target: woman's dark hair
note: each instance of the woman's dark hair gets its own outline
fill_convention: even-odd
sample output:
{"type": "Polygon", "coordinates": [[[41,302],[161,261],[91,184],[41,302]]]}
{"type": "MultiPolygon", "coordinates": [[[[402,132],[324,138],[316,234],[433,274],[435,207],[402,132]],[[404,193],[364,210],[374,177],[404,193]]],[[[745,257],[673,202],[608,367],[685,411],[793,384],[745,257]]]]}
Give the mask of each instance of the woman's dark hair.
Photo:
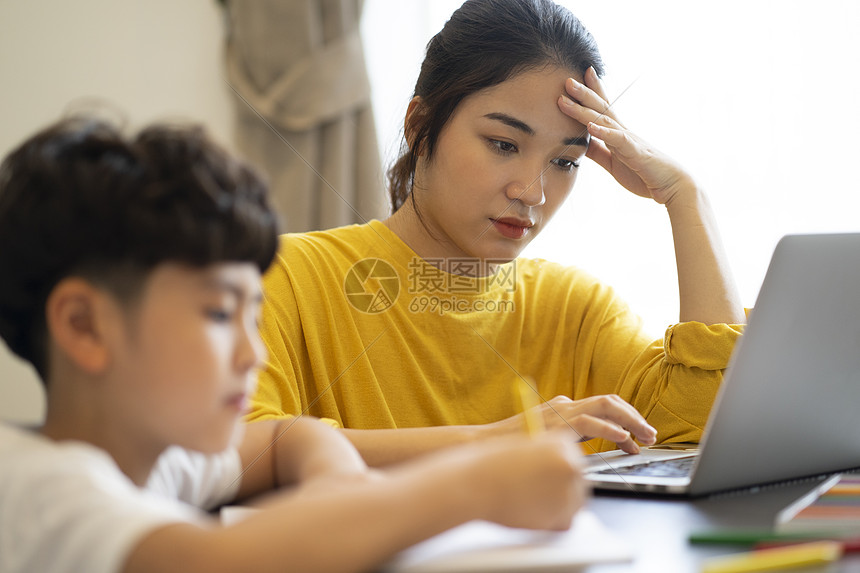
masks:
{"type": "Polygon", "coordinates": [[[161,262],[177,262],[200,268],[218,262],[252,262],[263,272],[273,260],[277,248],[278,220],[269,203],[265,184],[251,168],[235,159],[209,140],[199,126],[153,126],[142,131],[134,138],[125,138],[116,126],[90,117],[68,118],[36,134],[11,153],[0,166],[0,334],[12,351],[33,364],[44,381],[47,371],[45,305],[50,292],[66,276],[80,276],[126,300],[140,292],[150,271],[161,262]]]}
{"type": "Polygon", "coordinates": [[[419,152],[431,160],[440,133],[459,103],[469,95],[498,84],[522,72],[550,65],[583,73],[592,65],[600,77],[604,74],[604,66],[594,38],[571,12],[549,0],[467,0],[451,17],[442,29],[429,42],[413,96],[421,97],[421,108],[410,121],[411,129],[406,133],[399,158],[388,172],[389,188],[393,210],[399,209],[411,194],[419,152]]]}

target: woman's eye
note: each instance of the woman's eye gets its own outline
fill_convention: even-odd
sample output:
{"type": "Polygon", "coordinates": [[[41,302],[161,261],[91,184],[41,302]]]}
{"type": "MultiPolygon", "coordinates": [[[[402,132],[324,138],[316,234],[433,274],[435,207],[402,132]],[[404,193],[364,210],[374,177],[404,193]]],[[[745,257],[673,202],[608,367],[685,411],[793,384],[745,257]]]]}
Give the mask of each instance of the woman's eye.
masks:
{"type": "Polygon", "coordinates": [[[506,155],[517,151],[517,147],[512,143],[506,141],[491,139],[489,141],[491,146],[497,151],[502,154],[506,155]]]}
{"type": "Polygon", "coordinates": [[[562,158],[558,158],[552,162],[560,169],[568,172],[579,167],[579,162],[577,161],[562,158]]]}

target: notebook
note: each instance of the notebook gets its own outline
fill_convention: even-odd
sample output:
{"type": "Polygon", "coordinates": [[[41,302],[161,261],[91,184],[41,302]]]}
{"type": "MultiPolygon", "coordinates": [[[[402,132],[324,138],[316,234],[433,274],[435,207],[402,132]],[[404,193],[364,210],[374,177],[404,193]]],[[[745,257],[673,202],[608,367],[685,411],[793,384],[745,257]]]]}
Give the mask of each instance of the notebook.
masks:
{"type": "Polygon", "coordinates": [[[558,532],[510,528],[484,521],[472,521],[433,537],[402,552],[380,569],[381,573],[528,573],[571,571],[593,564],[628,562],[634,557],[629,545],[609,531],[590,510],[584,509],[578,512],[569,530],[558,532]]]}
{"type": "Polygon", "coordinates": [[[640,455],[628,455],[618,451],[588,456],[587,476],[595,488],[695,496],[847,470],[860,466],[860,430],[857,413],[860,409],[860,233],[792,235],[784,236],[776,246],[748,324],[733,354],[699,445],[645,447],[640,455]]]}
{"type": "Polygon", "coordinates": [[[860,475],[852,474],[836,474],[822,483],[805,496],[799,499],[778,513],[776,519],[776,531],[789,533],[796,532],[804,533],[816,531],[856,535],[860,534],[860,475]]]}

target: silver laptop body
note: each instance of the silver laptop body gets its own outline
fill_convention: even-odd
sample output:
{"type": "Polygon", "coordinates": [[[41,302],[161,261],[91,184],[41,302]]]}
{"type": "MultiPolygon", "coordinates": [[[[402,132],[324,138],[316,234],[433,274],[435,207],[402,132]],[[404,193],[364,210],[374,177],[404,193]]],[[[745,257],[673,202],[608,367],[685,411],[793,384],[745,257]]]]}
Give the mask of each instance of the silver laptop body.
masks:
{"type": "Polygon", "coordinates": [[[860,233],[854,234],[787,235],[781,239],[776,247],[745,332],[737,344],[699,446],[663,446],[644,448],[640,455],[631,456],[618,451],[588,456],[586,475],[595,488],[697,496],[722,491],[835,472],[860,466],[860,233]],[[676,469],[661,470],[653,461],[674,458],[673,465],[690,465],[688,476],[672,476],[676,469]],[[648,464],[632,470],[628,466],[648,464]]]}

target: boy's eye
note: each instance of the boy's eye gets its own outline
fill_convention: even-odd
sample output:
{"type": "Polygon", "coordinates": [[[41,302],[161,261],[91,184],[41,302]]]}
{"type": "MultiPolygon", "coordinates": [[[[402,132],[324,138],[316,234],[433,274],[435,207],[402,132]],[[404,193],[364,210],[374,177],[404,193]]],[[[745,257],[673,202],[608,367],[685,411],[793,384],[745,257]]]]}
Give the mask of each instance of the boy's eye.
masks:
{"type": "Polygon", "coordinates": [[[205,312],[206,316],[212,320],[216,322],[227,322],[231,320],[232,316],[230,312],[226,309],[214,308],[208,308],[205,312]]]}

